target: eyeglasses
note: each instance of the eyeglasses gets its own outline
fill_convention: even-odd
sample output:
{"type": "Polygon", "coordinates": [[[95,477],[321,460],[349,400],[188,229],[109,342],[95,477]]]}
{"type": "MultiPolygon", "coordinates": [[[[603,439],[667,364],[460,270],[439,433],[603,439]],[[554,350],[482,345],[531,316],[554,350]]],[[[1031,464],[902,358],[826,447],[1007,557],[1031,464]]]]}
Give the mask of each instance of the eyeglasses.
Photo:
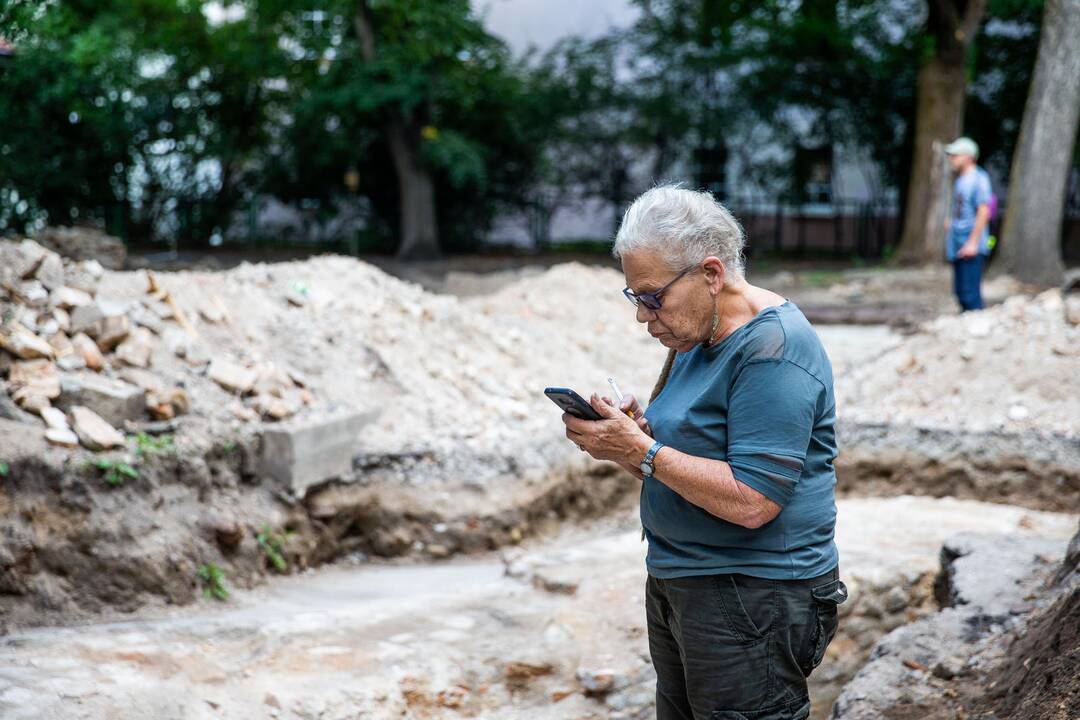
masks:
{"type": "Polygon", "coordinates": [[[631,291],[629,287],[624,288],[623,293],[631,303],[637,306],[640,304],[652,310],[658,310],[662,307],[661,302],[661,296],[678,280],[699,266],[695,264],[679,272],[672,280],[655,292],[650,292],[637,294],[631,291]]]}

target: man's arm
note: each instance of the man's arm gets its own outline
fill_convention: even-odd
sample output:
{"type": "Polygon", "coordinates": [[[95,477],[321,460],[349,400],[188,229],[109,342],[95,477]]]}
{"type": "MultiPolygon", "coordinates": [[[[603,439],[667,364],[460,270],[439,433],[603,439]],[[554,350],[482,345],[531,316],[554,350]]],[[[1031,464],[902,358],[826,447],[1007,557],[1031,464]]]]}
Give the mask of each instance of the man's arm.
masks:
{"type": "Polygon", "coordinates": [[[957,253],[958,257],[965,258],[973,257],[978,253],[979,245],[982,235],[988,224],[989,220],[989,205],[985,203],[979,205],[977,209],[975,221],[972,230],[964,244],[957,253]]]}

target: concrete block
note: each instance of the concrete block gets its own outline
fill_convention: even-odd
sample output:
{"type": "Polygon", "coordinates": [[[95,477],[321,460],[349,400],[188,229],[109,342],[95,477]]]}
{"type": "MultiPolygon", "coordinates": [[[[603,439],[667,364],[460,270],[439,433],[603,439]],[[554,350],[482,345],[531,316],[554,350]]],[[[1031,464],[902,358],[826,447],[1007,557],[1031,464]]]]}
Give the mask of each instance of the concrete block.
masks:
{"type": "Polygon", "coordinates": [[[72,373],[61,375],[61,394],[53,404],[66,411],[77,405],[86,406],[110,424],[116,426],[122,426],[125,419],[138,420],[144,416],[146,408],[145,393],[141,388],[120,380],[89,373],[72,373]]]}
{"type": "Polygon", "coordinates": [[[351,471],[353,457],[358,450],[360,433],[364,427],[378,416],[378,410],[346,411],[318,418],[300,418],[269,426],[263,432],[260,472],[289,487],[296,497],[302,497],[311,486],[351,471]]]}

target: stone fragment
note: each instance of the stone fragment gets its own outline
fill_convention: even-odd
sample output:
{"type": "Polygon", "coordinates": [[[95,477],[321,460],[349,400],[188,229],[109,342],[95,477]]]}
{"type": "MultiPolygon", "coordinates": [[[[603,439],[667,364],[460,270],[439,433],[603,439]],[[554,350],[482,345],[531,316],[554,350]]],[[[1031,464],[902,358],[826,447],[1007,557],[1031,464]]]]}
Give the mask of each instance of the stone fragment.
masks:
{"type": "Polygon", "coordinates": [[[86,367],[96,372],[101,370],[104,365],[104,359],[98,346],[90,337],[83,333],[78,333],[72,339],[72,345],[76,354],[81,357],[86,367]]]}
{"type": "Polygon", "coordinates": [[[10,273],[10,277],[17,279],[29,278],[36,272],[46,253],[46,249],[31,240],[25,240],[20,243],[4,243],[0,248],[0,266],[10,273]]]}
{"type": "Polygon", "coordinates": [[[252,409],[239,402],[233,401],[227,408],[236,419],[246,422],[250,422],[258,419],[258,414],[252,409]]]}
{"type": "Polygon", "coordinates": [[[77,226],[73,227],[47,227],[34,238],[43,246],[71,259],[85,261],[79,265],[91,262],[100,270],[103,265],[114,270],[122,269],[126,258],[126,248],[122,240],[107,234],[100,229],[89,227],[77,226]]]}
{"type": "Polygon", "coordinates": [[[21,359],[47,358],[52,359],[55,354],[51,345],[44,339],[38,336],[19,322],[16,322],[7,327],[0,325],[0,347],[21,359]]]}
{"type": "Polygon", "coordinates": [[[45,306],[49,296],[48,291],[42,283],[35,279],[20,282],[15,289],[16,295],[27,305],[34,307],[45,306]]]}
{"type": "Polygon", "coordinates": [[[215,324],[225,323],[229,321],[229,315],[224,305],[220,299],[215,296],[210,296],[203,299],[198,308],[200,315],[209,322],[215,324]]]}
{"type": "Polygon", "coordinates": [[[142,305],[137,305],[129,310],[128,315],[131,321],[137,325],[146,328],[157,335],[161,335],[164,330],[162,320],[155,314],[142,305]]]}
{"type": "Polygon", "coordinates": [[[242,524],[232,517],[223,515],[214,515],[207,521],[207,526],[219,546],[224,550],[230,551],[237,549],[244,538],[244,530],[242,524]]]}
{"type": "Polygon", "coordinates": [[[96,413],[84,406],[74,406],[71,411],[73,422],[73,428],[81,444],[91,450],[101,450],[123,446],[125,441],[123,435],[96,413]]]}
{"type": "Polygon", "coordinates": [[[65,414],[60,410],[50,406],[41,413],[41,417],[49,428],[67,429],[69,426],[65,414]]]}
{"type": "Polygon", "coordinates": [[[52,308],[52,316],[57,322],[61,331],[68,333],[70,329],[70,316],[68,312],[61,308],[52,308]]]}
{"type": "Polygon", "coordinates": [[[142,327],[137,327],[116,347],[116,358],[121,362],[132,367],[143,368],[149,367],[153,348],[153,341],[150,331],[142,327]]]}
{"type": "Polygon", "coordinates": [[[94,302],[93,297],[85,291],[67,286],[61,286],[52,290],[49,301],[52,306],[66,309],[70,309],[90,305],[94,302]]]}
{"type": "Polygon", "coordinates": [[[74,267],[70,266],[67,268],[66,279],[67,286],[82,290],[92,295],[96,294],[97,286],[103,271],[101,264],[91,260],[77,263],[74,267]]]}
{"type": "Polygon", "coordinates": [[[207,372],[208,376],[228,391],[232,392],[245,393],[251,390],[257,378],[256,371],[223,359],[216,358],[211,361],[207,372]]]}
{"type": "Polygon", "coordinates": [[[299,406],[292,404],[281,398],[266,394],[261,394],[252,399],[251,407],[261,415],[272,420],[281,420],[294,414],[298,411],[299,406]]]}
{"type": "Polygon", "coordinates": [[[69,337],[62,330],[52,335],[48,340],[54,351],[55,357],[58,359],[75,353],[75,349],[69,337]]]}
{"type": "Polygon", "coordinates": [[[50,314],[44,317],[38,326],[38,331],[39,335],[49,338],[60,331],[60,325],[50,314]]]}
{"type": "Polygon", "coordinates": [[[269,427],[264,431],[260,467],[262,473],[290,487],[296,497],[302,497],[309,487],[325,480],[348,473],[352,468],[352,458],[356,454],[362,429],[377,416],[377,411],[355,411],[317,418],[295,419],[269,427]]]}
{"type": "Polygon", "coordinates": [[[1014,404],[1009,407],[1007,415],[1010,420],[1019,421],[1026,419],[1030,416],[1030,410],[1025,406],[1021,404],[1014,404]]]}
{"type": "Polygon", "coordinates": [[[92,303],[73,307],[70,313],[70,331],[74,333],[88,332],[97,322],[103,319],[106,316],[97,302],[92,303]]]}
{"type": "Polygon", "coordinates": [[[89,373],[64,374],[61,380],[61,393],[56,402],[57,406],[65,410],[71,410],[76,406],[85,406],[113,425],[122,425],[125,420],[137,420],[143,416],[145,405],[144,391],[140,388],[117,379],[105,377],[89,373]]]}
{"type": "Polygon", "coordinates": [[[1071,325],[1075,326],[1080,325],[1080,293],[1076,293],[1066,296],[1064,303],[1064,313],[1066,321],[1071,325]]]}
{"type": "Polygon", "coordinates": [[[46,251],[35,273],[35,277],[46,289],[51,291],[64,285],[64,269],[61,257],[55,253],[46,251]]]}
{"type": "Polygon", "coordinates": [[[77,353],[73,353],[59,357],[56,362],[59,369],[68,372],[72,372],[87,368],[85,361],[81,355],[77,353]]]}
{"type": "Polygon", "coordinates": [[[73,431],[67,427],[61,428],[49,427],[44,433],[46,440],[52,444],[63,447],[72,448],[78,447],[80,443],[79,436],[73,431]]]}
{"type": "Polygon", "coordinates": [[[42,359],[18,361],[13,363],[9,371],[9,385],[15,392],[36,395],[51,399],[60,396],[60,381],[55,366],[51,361],[42,359]]]}
{"type": "Polygon", "coordinates": [[[604,695],[614,689],[615,685],[615,671],[609,668],[595,669],[581,667],[576,671],[576,676],[583,688],[587,696],[604,695]]]}
{"type": "Polygon", "coordinates": [[[115,315],[104,317],[96,322],[87,332],[96,342],[101,352],[109,352],[128,337],[130,329],[130,323],[126,315],[115,315]]]}
{"type": "Polygon", "coordinates": [[[133,367],[126,367],[119,370],[118,375],[119,378],[148,392],[162,392],[165,387],[164,383],[154,374],[146,370],[133,367]]]}
{"type": "Polygon", "coordinates": [[[174,312],[171,306],[166,303],[159,302],[151,298],[144,298],[143,302],[145,306],[152,313],[162,320],[172,319],[174,316],[174,312]]]}
{"type": "Polygon", "coordinates": [[[149,411],[156,420],[168,420],[178,415],[187,414],[190,410],[190,401],[186,392],[178,387],[166,391],[152,392],[146,392],[146,404],[149,411]]]}
{"type": "Polygon", "coordinates": [[[31,390],[23,388],[14,392],[12,396],[18,406],[28,412],[39,415],[47,408],[51,406],[48,398],[42,395],[33,393],[31,390]]]}

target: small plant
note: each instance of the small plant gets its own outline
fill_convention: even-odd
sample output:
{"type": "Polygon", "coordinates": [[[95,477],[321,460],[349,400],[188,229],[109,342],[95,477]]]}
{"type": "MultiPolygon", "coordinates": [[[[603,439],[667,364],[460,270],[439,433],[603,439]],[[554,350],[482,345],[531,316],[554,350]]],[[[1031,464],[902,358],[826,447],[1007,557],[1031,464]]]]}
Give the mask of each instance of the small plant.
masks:
{"type": "Polygon", "coordinates": [[[105,458],[98,458],[91,465],[104,473],[103,478],[106,484],[115,487],[123,484],[125,478],[138,479],[138,472],[134,467],[127,463],[105,458]]]}
{"type": "Polygon", "coordinates": [[[10,471],[9,464],[3,461],[0,461],[0,477],[7,477],[10,471]]]}
{"type": "Polygon", "coordinates": [[[288,568],[288,563],[284,556],[282,536],[272,532],[267,524],[263,524],[261,529],[256,538],[259,545],[263,550],[277,571],[281,573],[287,572],[288,568]]]}
{"type": "Polygon", "coordinates": [[[236,442],[232,440],[228,440],[230,441],[225,442],[222,447],[223,451],[227,454],[231,453],[236,447],[236,442]]]}
{"type": "Polygon", "coordinates": [[[175,448],[172,434],[164,434],[156,437],[141,431],[135,435],[136,449],[136,454],[141,458],[151,455],[175,454],[175,448]]]}
{"type": "Polygon", "coordinates": [[[211,563],[205,563],[198,568],[197,574],[198,578],[202,580],[204,584],[203,594],[206,599],[214,598],[220,601],[226,601],[228,598],[228,591],[225,585],[225,575],[223,570],[215,564],[211,563]]]}

